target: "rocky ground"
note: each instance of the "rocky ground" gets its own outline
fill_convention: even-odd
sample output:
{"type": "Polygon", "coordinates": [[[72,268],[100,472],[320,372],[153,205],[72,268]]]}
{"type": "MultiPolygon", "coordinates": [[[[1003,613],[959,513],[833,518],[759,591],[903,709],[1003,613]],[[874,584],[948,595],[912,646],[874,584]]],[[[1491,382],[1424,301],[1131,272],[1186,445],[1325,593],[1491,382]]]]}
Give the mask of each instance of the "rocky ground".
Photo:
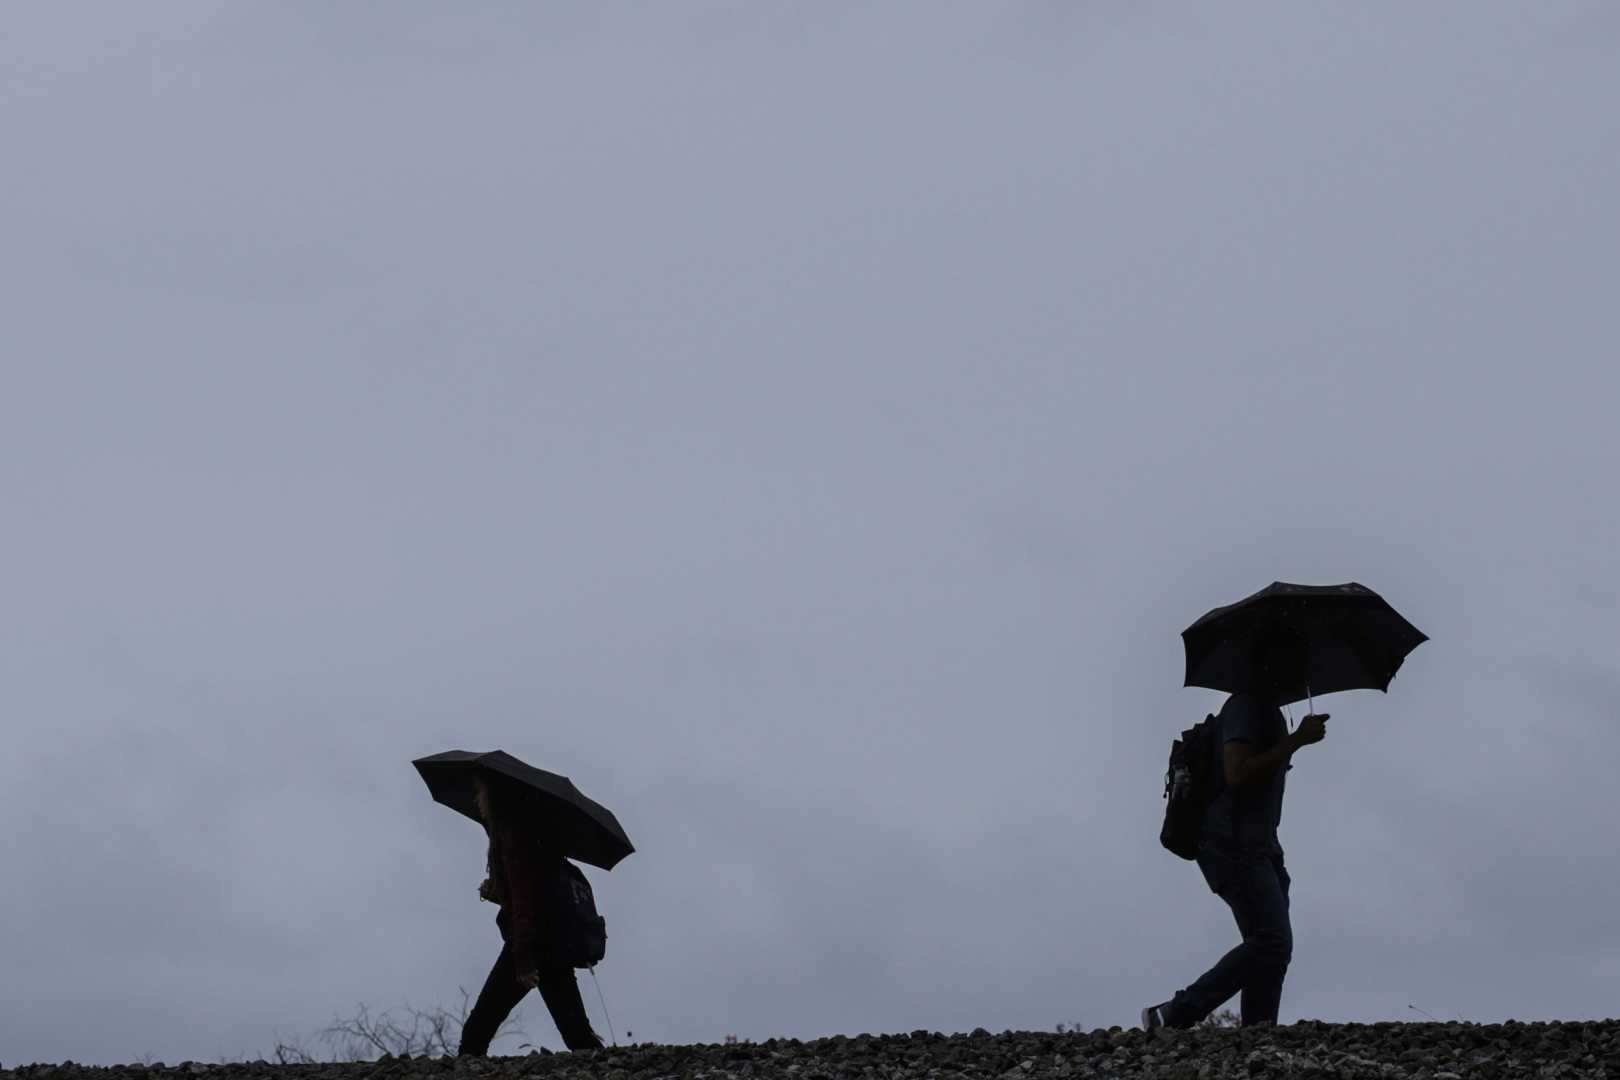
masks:
{"type": "Polygon", "coordinates": [[[523,1056],[485,1059],[387,1058],[375,1062],[316,1065],[252,1063],[88,1067],[70,1063],[0,1068],[0,1080],[380,1080],[433,1080],[455,1076],[485,1080],[728,1080],[745,1077],[789,1077],[798,1080],[911,1080],[1085,1078],[1164,1078],[1168,1080],[1218,1080],[1224,1078],[1342,1077],[1387,1080],[1464,1080],[1468,1078],[1598,1078],[1620,1080],[1620,1020],[1488,1025],[1441,1023],[1330,1024],[1310,1021],[1268,1029],[1212,1029],[1151,1034],[1115,1029],[1065,1034],[1030,1032],[889,1035],[686,1046],[644,1044],[576,1054],[536,1052],[523,1056]]]}

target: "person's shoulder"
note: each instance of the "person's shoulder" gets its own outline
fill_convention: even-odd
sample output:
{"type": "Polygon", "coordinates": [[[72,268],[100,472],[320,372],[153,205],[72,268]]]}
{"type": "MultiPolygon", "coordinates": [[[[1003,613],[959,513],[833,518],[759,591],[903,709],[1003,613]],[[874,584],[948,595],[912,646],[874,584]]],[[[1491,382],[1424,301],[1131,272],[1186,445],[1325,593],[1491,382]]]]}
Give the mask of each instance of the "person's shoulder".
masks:
{"type": "Polygon", "coordinates": [[[1219,714],[1222,718],[1233,717],[1247,717],[1260,715],[1263,710],[1262,703],[1256,695],[1249,693],[1233,693],[1227,699],[1221,709],[1219,714]]]}
{"type": "Polygon", "coordinates": [[[1242,740],[1252,740],[1258,736],[1263,709],[1259,700],[1252,694],[1237,693],[1230,696],[1224,704],[1219,715],[1222,727],[1223,741],[1242,740]]]}

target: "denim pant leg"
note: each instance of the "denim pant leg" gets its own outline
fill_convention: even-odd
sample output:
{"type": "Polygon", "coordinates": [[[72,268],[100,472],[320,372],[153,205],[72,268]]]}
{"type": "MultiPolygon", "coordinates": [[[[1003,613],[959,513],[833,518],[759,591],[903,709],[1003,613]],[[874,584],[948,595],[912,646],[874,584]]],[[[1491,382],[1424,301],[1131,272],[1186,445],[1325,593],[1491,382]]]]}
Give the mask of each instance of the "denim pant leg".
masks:
{"type": "Polygon", "coordinates": [[[1236,994],[1241,994],[1241,1018],[1244,1025],[1277,1021],[1282,986],[1291,957],[1292,939],[1288,902],[1289,878],[1280,852],[1265,844],[1227,844],[1215,842],[1203,844],[1197,860],[1208,884],[1230,907],[1244,940],[1190,986],[1177,993],[1168,1008],[1170,1022],[1177,1027],[1189,1027],[1202,1020],[1236,994]]]}
{"type": "Polygon", "coordinates": [[[1277,1022],[1283,985],[1291,959],[1292,945],[1291,921],[1289,915],[1289,893],[1290,879],[1280,854],[1272,854],[1269,858],[1277,889],[1266,888],[1267,902],[1249,910],[1249,926],[1239,926],[1245,940],[1259,943],[1260,957],[1256,964],[1254,977],[1243,988],[1240,994],[1240,1017],[1243,1025],[1277,1022]],[[1276,891],[1280,891],[1280,908],[1277,902],[1276,891]]]}

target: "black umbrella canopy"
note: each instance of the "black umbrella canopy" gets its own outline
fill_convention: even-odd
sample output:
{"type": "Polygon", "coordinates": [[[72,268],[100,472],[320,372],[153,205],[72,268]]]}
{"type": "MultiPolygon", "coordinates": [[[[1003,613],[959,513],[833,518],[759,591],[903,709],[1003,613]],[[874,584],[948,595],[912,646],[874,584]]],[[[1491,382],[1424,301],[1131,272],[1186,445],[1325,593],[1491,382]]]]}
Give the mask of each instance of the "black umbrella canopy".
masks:
{"type": "Polygon", "coordinates": [[[436,801],[478,822],[483,821],[477,809],[474,779],[481,768],[511,779],[527,792],[534,814],[531,824],[553,838],[566,856],[608,870],[635,850],[618,821],[609,810],[585,796],[567,777],[538,769],[503,751],[474,752],[451,750],[412,761],[436,801]]]}
{"type": "Polygon", "coordinates": [[[1241,601],[1209,611],[1182,633],[1186,657],[1185,684],[1238,693],[1264,690],[1254,662],[1256,642],[1267,632],[1281,630],[1301,642],[1301,662],[1275,689],[1282,705],[1312,696],[1352,689],[1377,689],[1385,692],[1407,655],[1427,638],[1374,591],[1356,582],[1318,586],[1275,582],[1241,601]]]}

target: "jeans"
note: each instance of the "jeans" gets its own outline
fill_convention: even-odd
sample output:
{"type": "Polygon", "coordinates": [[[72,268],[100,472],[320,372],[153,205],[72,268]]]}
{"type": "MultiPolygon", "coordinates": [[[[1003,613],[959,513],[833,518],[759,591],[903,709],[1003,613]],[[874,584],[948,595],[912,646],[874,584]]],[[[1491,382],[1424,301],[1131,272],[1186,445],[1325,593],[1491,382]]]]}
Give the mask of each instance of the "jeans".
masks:
{"type": "MultiPolygon", "coordinates": [[[[510,947],[504,945],[463,1027],[458,1054],[465,1056],[483,1056],[498,1029],[529,990],[517,980],[512,964],[510,947]]],[[[571,1050],[602,1048],[603,1042],[591,1027],[572,967],[543,967],[539,969],[538,988],[566,1045],[571,1050]]]]}
{"type": "Polygon", "coordinates": [[[1209,887],[1231,908],[1243,940],[1191,985],[1179,991],[1165,1009],[1165,1020],[1172,1027],[1192,1027],[1235,995],[1240,993],[1240,1015],[1243,1026],[1277,1021],[1283,983],[1291,959],[1293,939],[1289,916],[1289,878],[1281,849],[1274,836],[1237,838],[1205,838],[1196,859],[1209,887]]]}

